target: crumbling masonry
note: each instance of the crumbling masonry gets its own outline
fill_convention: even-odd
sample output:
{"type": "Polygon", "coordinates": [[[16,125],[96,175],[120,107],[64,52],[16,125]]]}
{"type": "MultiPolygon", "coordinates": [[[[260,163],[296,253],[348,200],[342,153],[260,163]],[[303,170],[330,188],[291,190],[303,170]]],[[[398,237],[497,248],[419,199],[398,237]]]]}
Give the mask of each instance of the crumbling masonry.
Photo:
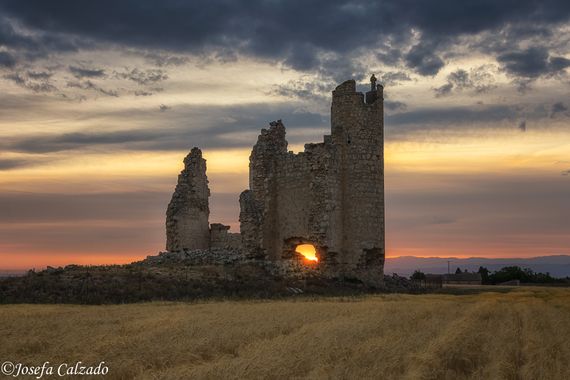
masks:
{"type": "Polygon", "coordinates": [[[376,84],[376,78],[371,76],[371,90],[365,94],[356,91],[356,82],[350,79],[338,86],[332,93],[331,122],[331,135],[325,135],[323,143],[305,144],[305,151],[297,154],[288,151],[284,125],[280,120],[270,123],[270,127],[262,130],[250,156],[249,175],[249,188],[240,195],[240,226],[241,242],[236,242],[236,236],[227,232],[227,227],[219,224],[208,225],[208,195],[206,165],[199,149],[195,148],[185,160],[185,168],[179,176],[178,184],[167,212],[167,250],[200,249],[239,245],[244,258],[292,266],[306,265],[328,277],[356,278],[368,283],[382,283],[385,251],[384,234],[383,96],[383,87],[376,84]],[[295,251],[298,244],[311,244],[315,246],[318,259],[316,263],[303,262],[303,257],[295,251]]]}
{"type": "Polygon", "coordinates": [[[206,172],[206,160],[202,158],[202,152],[197,148],[193,148],[184,160],[184,168],[178,178],[177,186],[167,209],[166,229],[167,233],[166,250],[171,251],[179,251],[185,249],[208,249],[210,245],[209,216],[209,209],[208,198],[210,194],[206,172]]]}

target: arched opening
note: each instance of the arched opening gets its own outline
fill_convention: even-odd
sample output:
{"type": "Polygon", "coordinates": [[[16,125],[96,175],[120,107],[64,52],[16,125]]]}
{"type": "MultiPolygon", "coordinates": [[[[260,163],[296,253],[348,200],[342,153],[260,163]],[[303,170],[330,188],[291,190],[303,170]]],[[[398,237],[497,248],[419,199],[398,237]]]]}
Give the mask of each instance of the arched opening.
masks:
{"type": "Polygon", "coordinates": [[[295,251],[296,252],[300,254],[306,259],[310,261],[317,262],[318,262],[318,258],[316,254],[316,249],[314,245],[310,244],[300,244],[296,246],[295,251]]]}

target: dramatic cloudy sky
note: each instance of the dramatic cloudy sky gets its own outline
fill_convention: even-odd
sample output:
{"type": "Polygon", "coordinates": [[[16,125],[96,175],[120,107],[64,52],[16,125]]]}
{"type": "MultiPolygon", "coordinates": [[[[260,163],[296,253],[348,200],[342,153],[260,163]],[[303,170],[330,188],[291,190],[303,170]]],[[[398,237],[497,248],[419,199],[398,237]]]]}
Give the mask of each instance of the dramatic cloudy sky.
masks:
{"type": "Polygon", "coordinates": [[[207,160],[211,191],[211,221],[227,223],[237,232],[238,194],[247,187],[248,154],[259,130],[272,120],[283,118],[291,150],[303,150],[303,142],[319,142],[329,128],[330,91],[344,79],[355,78],[363,90],[371,73],[376,73],[386,87],[386,142],[387,250],[388,256],[531,256],[570,253],[570,2],[566,0],[371,1],[181,0],[108,0],[90,1],[0,0],[0,270],[77,263],[127,262],[156,252],[164,247],[164,213],[186,153],[194,146],[201,147],[207,160]]]}

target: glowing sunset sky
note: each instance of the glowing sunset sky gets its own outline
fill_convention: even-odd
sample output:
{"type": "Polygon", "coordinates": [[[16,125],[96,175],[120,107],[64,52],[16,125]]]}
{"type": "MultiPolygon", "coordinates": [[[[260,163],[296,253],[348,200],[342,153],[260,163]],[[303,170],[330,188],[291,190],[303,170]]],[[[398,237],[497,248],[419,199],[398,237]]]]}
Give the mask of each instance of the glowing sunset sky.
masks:
{"type": "Polygon", "coordinates": [[[248,156],[260,130],[273,120],[283,119],[291,150],[300,151],[306,142],[320,142],[329,129],[330,93],[338,83],[353,78],[364,91],[372,72],[385,84],[387,255],[523,257],[570,253],[570,2],[566,1],[315,1],[82,1],[0,0],[0,269],[40,268],[46,265],[121,263],[140,259],[164,249],[166,209],[185,155],[194,145],[203,149],[210,183],[210,221],[226,223],[238,232],[238,194],[248,186],[248,156]]]}

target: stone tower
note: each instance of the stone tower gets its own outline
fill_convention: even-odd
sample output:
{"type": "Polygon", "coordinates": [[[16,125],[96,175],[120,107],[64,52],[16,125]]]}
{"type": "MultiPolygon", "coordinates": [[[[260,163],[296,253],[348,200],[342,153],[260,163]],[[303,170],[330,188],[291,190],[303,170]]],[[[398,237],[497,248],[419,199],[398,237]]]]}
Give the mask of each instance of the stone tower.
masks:
{"type": "Polygon", "coordinates": [[[337,147],[340,164],[339,169],[341,200],[340,222],[342,233],[342,240],[336,243],[341,245],[342,259],[349,267],[358,269],[362,276],[374,275],[374,268],[383,268],[385,249],[384,198],[383,121],[383,85],[376,85],[376,78],[371,76],[371,89],[364,98],[362,93],[356,92],[355,81],[346,81],[334,90],[331,111],[332,144],[337,147]]]}
{"type": "Polygon", "coordinates": [[[369,283],[381,283],[383,279],[383,268],[385,252],[384,233],[383,107],[383,87],[376,84],[376,77],[371,77],[371,89],[365,95],[356,91],[356,84],[354,80],[345,81],[334,90],[331,109],[331,135],[326,135],[322,143],[306,144],[304,152],[296,154],[287,151],[284,125],[280,120],[270,123],[269,129],[263,129],[250,155],[250,189],[243,192],[240,197],[240,225],[243,249],[248,256],[275,261],[283,261],[296,259],[295,247],[299,244],[311,243],[316,247],[319,269],[330,276],[355,277],[369,283]]]}
{"type": "Polygon", "coordinates": [[[208,249],[210,245],[209,213],[208,198],[210,194],[206,172],[206,160],[202,158],[202,151],[195,146],[184,160],[184,168],[178,176],[178,182],[166,212],[166,233],[167,237],[166,246],[167,251],[176,251],[198,249],[208,249]]]}

